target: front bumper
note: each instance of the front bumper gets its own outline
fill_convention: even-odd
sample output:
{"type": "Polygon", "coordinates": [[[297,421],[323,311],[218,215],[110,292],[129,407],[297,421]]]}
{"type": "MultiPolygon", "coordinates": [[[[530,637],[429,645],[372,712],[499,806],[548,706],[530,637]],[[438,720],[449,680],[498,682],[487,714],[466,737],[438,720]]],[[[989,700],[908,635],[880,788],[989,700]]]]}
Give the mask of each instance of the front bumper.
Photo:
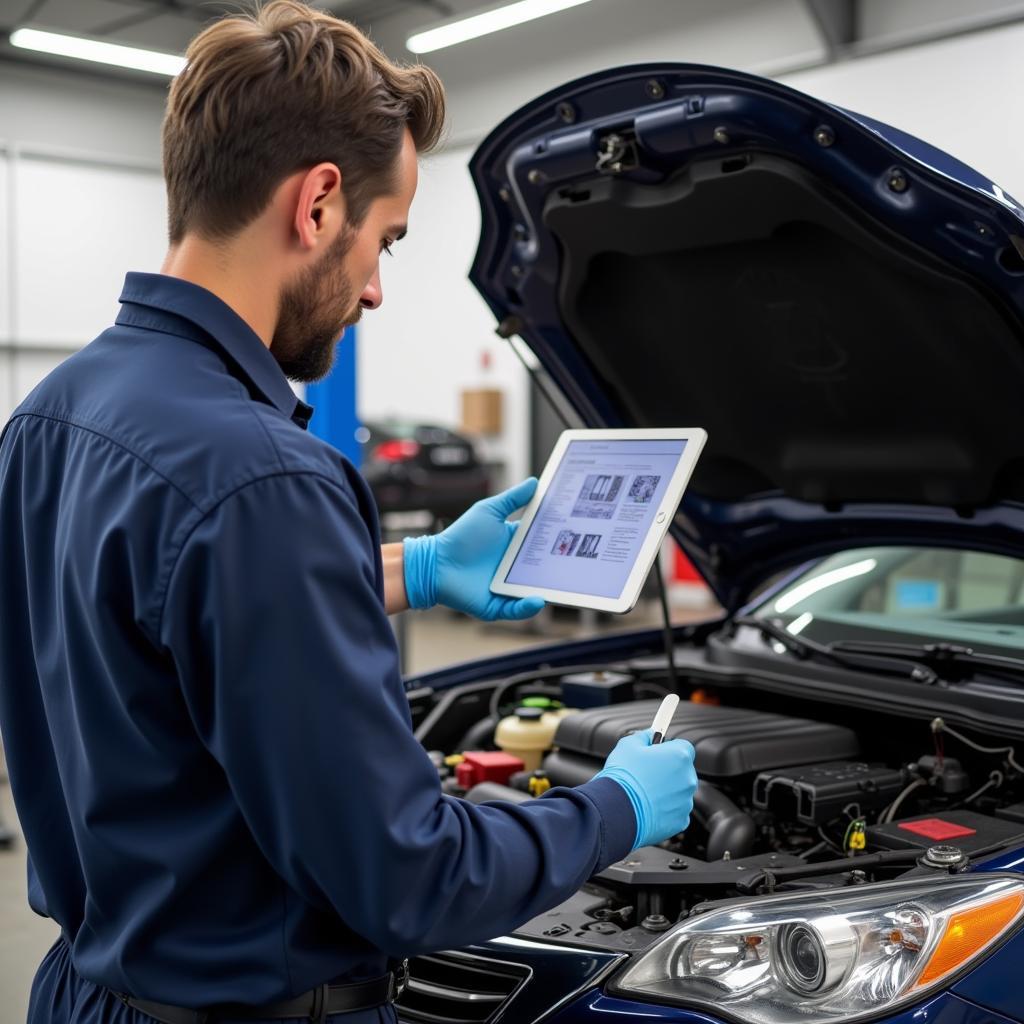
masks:
{"type": "MultiPolygon", "coordinates": [[[[723,1024],[720,1020],[695,1011],[631,1001],[605,996],[600,991],[594,990],[576,999],[551,1018],[550,1024],[647,1024],[723,1024]]],[[[1019,1020],[1013,1020],[968,1002],[948,992],[943,992],[923,1004],[919,1004],[897,1015],[878,1019],[877,1024],[1020,1024],[1019,1020]]]]}
{"type": "MultiPolygon", "coordinates": [[[[418,1004],[419,1012],[407,997],[399,1001],[398,1010],[401,1024],[422,1024],[443,1019],[489,1024],[603,1024],[736,1024],[727,1017],[710,1016],[699,1011],[604,995],[604,982],[624,965],[629,956],[535,942],[509,936],[444,955],[462,963],[469,974],[482,964],[514,966],[522,970],[523,981],[505,1001],[490,1012],[478,1008],[463,1015],[457,1005],[418,1004]]],[[[1011,1018],[947,990],[899,1013],[874,1019],[874,1024],[1024,1024],[1024,990],[1020,995],[1021,1010],[1011,1018]]],[[[420,988],[436,1000],[444,997],[437,986],[424,979],[420,988]]],[[[412,988],[416,986],[417,960],[412,961],[412,988]]],[[[464,988],[459,998],[467,999],[464,988]]]]}

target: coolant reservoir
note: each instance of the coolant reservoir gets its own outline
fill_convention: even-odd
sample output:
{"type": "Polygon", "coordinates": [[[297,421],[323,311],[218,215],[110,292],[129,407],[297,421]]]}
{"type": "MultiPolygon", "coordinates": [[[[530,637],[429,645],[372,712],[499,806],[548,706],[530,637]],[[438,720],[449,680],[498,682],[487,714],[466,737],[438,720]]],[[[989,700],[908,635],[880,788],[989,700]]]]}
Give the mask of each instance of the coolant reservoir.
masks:
{"type": "Polygon", "coordinates": [[[552,728],[552,740],[559,724],[565,716],[576,713],[578,709],[574,708],[560,708],[555,710],[549,710],[545,712],[542,720],[546,722],[553,723],[552,728]]]}
{"type": "Polygon", "coordinates": [[[526,771],[531,772],[539,768],[544,753],[551,748],[557,727],[565,711],[545,711],[540,708],[525,707],[517,709],[515,713],[500,720],[495,732],[495,743],[502,750],[523,760],[526,771]]]}

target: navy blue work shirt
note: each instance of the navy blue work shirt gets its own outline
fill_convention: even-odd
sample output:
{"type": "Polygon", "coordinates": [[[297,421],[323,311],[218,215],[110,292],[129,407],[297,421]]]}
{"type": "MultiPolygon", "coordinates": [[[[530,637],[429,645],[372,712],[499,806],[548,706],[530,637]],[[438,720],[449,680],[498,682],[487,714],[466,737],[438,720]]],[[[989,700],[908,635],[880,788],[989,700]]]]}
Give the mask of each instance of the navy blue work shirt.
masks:
{"type": "Polygon", "coordinates": [[[52,372],[12,415],[0,443],[0,718],[13,791],[30,856],[29,903],[59,923],[80,976],[113,990],[193,1008],[224,1002],[262,1003],[301,993],[328,980],[380,975],[388,959],[480,941],[506,932],[572,894],[590,874],[629,852],[637,825],[626,794],[605,778],[522,805],[474,805],[441,794],[436,770],[413,734],[393,636],[385,611],[378,524],[370,492],[350,462],[304,429],[312,410],[297,400],[270,351],[232,309],[204,288],[165,276],[133,273],[126,278],[117,324],[52,372]]]}

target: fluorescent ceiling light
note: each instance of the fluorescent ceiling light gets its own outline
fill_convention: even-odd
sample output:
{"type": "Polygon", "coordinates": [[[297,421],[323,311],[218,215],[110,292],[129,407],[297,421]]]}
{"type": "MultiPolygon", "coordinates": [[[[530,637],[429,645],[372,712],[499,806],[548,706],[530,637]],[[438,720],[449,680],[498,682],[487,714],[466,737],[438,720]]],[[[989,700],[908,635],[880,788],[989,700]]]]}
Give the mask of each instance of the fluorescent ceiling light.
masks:
{"type": "Polygon", "coordinates": [[[178,74],[185,65],[185,58],[181,56],[34,29],[22,28],[14,31],[10,37],[11,44],[20,48],[99,63],[170,76],[178,74]]]}
{"type": "Polygon", "coordinates": [[[411,52],[419,54],[431,52],[504,29],[589,2],[589,0],[520,0],[495,9],[485,11],[414,34],[407,40],[406,45],[411,52]]]}

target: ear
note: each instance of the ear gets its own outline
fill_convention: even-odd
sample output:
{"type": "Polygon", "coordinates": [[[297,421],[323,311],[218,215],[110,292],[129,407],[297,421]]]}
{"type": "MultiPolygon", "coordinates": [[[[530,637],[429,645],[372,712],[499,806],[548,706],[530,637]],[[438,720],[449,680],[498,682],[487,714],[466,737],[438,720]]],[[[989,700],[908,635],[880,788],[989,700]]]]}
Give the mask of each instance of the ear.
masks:
{"type": "Polygon", "coordinates": [[[341,173],[336,164],[325,162],[315,166],[305,173],[300,182],[295,211],[294,227],[299,245],[303,249],[312,249],[333,238],[344,222],[345,215],[344,200],[341,190],[341,173]]]}

